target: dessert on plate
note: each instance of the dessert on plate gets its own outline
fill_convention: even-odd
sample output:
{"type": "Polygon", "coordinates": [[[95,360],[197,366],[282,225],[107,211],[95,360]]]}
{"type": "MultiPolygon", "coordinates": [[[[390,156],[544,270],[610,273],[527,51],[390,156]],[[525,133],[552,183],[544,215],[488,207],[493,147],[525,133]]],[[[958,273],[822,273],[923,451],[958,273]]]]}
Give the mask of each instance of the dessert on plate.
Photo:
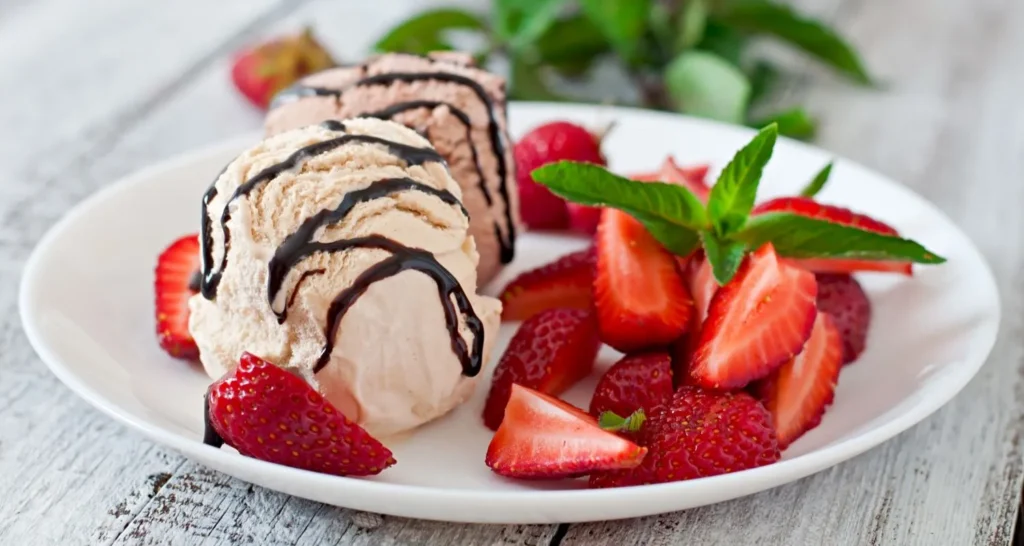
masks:
{"type": "Polygon", "coordinates": [[[825,168],[800,194],[757,202],[757,189],[777,139],[777,127],[765,127],[708,183],[708,165],[684,166],[668,156],[656,171],[623,177],[607,169],[600,135],[560,119],[530,130],[510,151],[505,133],[503,80],[471,66],[464,55],[387,55],[310,76],[278,96],[267,119],[267,137],[230,162],[201,198],[201,232],[178,240],[160,255],[155,275],[158,340],[171,356],[199,360],[213,382],[206,394],[206,444],[228,444],[246,456],[314,471],[347,476],[374,475],[397,463],[390,449],[397,437],[451,411],[469,398],[482,369],[497,360],[479,424],[494,431],[488,446],[469,446],[496,475],[529,480],[587,477],[590,488],[633,486],[707,477],[773,463],[826,415],[844,366],[855,362],[866,348],[871,318],[870,299],[853,275],[865,272],[913,275],[915,264],[938,264],[944,260],[879,220],[817,200],[832,167],[825,168]],[[516,276],[495,299],[478,293],[478,286],[513,258],[519,196],[528,226],[573,232],[590,240],[589,247],[516,276]],[[586,411],[557,398],[594,371],[602,345],[623,353],[621,360],[603,370],[586,411]],[[500,321],[520,323],[499,359],[491,359],[500,321]]]}
{"type": "Polygon", "coordinates": [[[266,117],[265,128],[268,135],[329,120],[363,117],[389,119],[411,127],[423,134],[446,160],[453,176],[462,188],[463,203],[470,214],[470,230],[480,254],[479,283],[485,284],[514,257],[516,232],[519,222],[514,162],[507,132],[505,82],[504,78],[475,67],[471,56],[459,53],[438,53],[427,57],[402,54],[390,54],[374,57],[359,65],[332,68],[306,77],[276,96],[266,117]]]}

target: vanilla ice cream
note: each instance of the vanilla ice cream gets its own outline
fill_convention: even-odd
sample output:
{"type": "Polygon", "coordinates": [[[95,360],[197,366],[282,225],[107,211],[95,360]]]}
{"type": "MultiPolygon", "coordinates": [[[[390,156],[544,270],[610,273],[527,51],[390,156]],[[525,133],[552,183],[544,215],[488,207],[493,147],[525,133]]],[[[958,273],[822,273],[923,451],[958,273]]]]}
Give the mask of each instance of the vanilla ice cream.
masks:
{"type": "Polygon", "coordinates": [[[477,294],[477,254],[459,184],[452,177],[443,158],[424,137],[398,123],[376,119],[356,119],[304,127],[272,136],[246,151],[228,165],[203,198],[202,291],[190,300],[190,329],[200,350],[202,363],[210,377],[218,378],[233,368],[244,350],[301,375],[349,418],[379,437],[408,430],[446,413],[471,395],[479,368],[486,362],[499,326],[500,301],[477,294]]]}
{"type": "Polygon", "coordinates": [[[397,121],[424,134],[447,161],[454,178],[462,187],[463,201],[471,216],[470,234],[474,236],[480,256],[478,279],[482,284],[493,278],[504,264],[512,260],[519,217],[513,157],[507,135],[505,79],[472,66],[472,58],[464,54],[445,53],[425,57],[403,54],[391,54],[374,57],[360,65],[335,68],[310,76],[277,96],[266,119],[267,135],[328,120],[366,116],[397,121]]]}

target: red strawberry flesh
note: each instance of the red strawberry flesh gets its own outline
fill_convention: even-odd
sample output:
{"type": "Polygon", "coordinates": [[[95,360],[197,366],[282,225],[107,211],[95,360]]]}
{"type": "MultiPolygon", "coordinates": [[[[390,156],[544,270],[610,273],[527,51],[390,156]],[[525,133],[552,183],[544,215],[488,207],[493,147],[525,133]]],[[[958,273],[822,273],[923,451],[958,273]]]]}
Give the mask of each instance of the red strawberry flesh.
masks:
{"type": "Polygon", "coordinates": [[[485,462],[495,472],[503,476],[524,479],[557,479],[577,476],[597,471],[632,468],[640,464],[647,450],[613,433],[600,429],[595,418],[556,398],[518,385],[513,385],[502,424],[493,437],[487,451],[485,462]]]}
{"type": "Polygon", "coordinates": [[[596,257],[595,251],[591,248],[566,255],[551,263],[521,274],[507,285],[500,296],[503,306],[502,319],[510,321],[523,321],[542,311],[555,308],[590,309],[592,304],[591,288],[593,280],[596,257]]]}
{"type": "Polygon", "coordinates": [[[600,345],[593,316],[589,311],[557,308],[544,311],[523,322],[506,349],[495,370],[483,415],[485,425],[495,431],[501,424],[513,384],[517,384],[551,395],[558,395],[590,373],[600,345]]]}
{"type": "Polygon", "coordinates": [[[200,265],[200,249],[197,235],[188,235],[177,240],[164,250],[158,258],[155,270],[155,308],[156,328],[159,344],[168,354],[176,358],[192,360],[199,358],[199,351],[188,328],[189,312],[188,301],[196,291],[192,289],[193,282],[200,265]]]}
{"type": "Polygon", "coordinates": [[[818,313],[811,336],[800,355],[784,365],[765,381],[759,389],[767,409],[772,415],[773,425],[777,433],[780,449],[784,449],[806,432],[819,424],[827,408],[831,405],[842,364],[842,349],[839,333],[826,313],[818,313]]]}
{"type": "Polygon", "coordinates": [[[594,284],[594,298],[602,341],[623,353],[667,346],[686,332],[689,326],[693,304],[677,268],[675,257],[662,247],[643,225],[627,214],[615,209],[605,209],[597,236],[597,266],[594,284]]]}
{"type": "Polygon", "coordinates": [[[709,388],[740,388],[755,380],[763,378],[799,353],[810,334],[816,313],[815,304],[816,286],[813,274],[780,261],[769,243],[747,256],[732,280],[718,290],[713,297],[690,365],[690,377],[696,384],[709,388]]]}
{"type": "Polygon", "coordinates": [[[671,360],[668,354],[663,352],[629,355],[624,357],[605,372],[595,389],[590,405],[590,413],[596,417],[607,410],[623,417],[629,416],[638,409],[642,409],[649,415],[672,395],[673,390],[671,360]]]}
{"type": "Polygon", "coordinates": [[[865,349],[871,318],[871,302],[858,281],[848,274],[819,274],[816,277],[818,289],[817,306],[819,311],[827,313],[831,318],[842,339],[843,353],[843,363],[848,364],[856,360],[865,349]]]}
{"type": "Polygon", "coordinates": [[[213,384],[208,391],[209,418],[214,429],[225,441],[244,455],[270,462],[322,473],[345,476],[363,476],[377,474],[395,463],[391,451],[343,415],[302,379],[249,353],[244,353],[236,369],[213,384]]]}

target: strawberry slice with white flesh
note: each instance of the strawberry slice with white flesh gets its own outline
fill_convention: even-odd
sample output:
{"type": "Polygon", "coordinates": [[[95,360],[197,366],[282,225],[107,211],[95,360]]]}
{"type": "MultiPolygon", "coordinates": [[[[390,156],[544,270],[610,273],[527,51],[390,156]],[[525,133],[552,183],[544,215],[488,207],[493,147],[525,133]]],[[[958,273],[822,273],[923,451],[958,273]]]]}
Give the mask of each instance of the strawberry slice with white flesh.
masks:
{"type": "Polygon", "coordinates": [[[689,376],[694,383],[707,388],[721,389],[742,388],[751,382],[765,377],[798,354],[810,335],[816,314],[816,283],[813,273],[785,263],[778,258],[770,242],[746,257],[734,277],[717,291],[713,297],[690,363],[689,376]]]}

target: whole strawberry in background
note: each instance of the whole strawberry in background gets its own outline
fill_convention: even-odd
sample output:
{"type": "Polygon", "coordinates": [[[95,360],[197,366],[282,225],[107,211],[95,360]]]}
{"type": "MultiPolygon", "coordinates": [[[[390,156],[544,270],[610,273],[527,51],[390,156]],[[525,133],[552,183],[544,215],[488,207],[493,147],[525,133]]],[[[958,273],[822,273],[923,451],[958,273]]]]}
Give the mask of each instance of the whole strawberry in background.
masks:
{"type": "Polygon", "coordinates": [[[567,121],[557,121],[544,124],[533,129],[519,140],[514,148],[522,220],[529,229],[558,230],[571,226],[584,232],[592,232],[600,216],[600,209],[574,204],[568,204],[532,179],[531,173],[536,168],[559,161],[567,160],[591,163],[603,166],[608,164],[601,151],[601,134],[596,134],[581,126],[567,121]]]}
{"type": "Polygon", "coordinates": [[[251,102],[262,109],[266,109],[276,93],[308,75],[335,66],[335,62],[327,51],[316,40],[309,29],[304,29],[301,33],[278,38],[236,53],[231,70],[232,80],[238,90],[251,102]]]}

